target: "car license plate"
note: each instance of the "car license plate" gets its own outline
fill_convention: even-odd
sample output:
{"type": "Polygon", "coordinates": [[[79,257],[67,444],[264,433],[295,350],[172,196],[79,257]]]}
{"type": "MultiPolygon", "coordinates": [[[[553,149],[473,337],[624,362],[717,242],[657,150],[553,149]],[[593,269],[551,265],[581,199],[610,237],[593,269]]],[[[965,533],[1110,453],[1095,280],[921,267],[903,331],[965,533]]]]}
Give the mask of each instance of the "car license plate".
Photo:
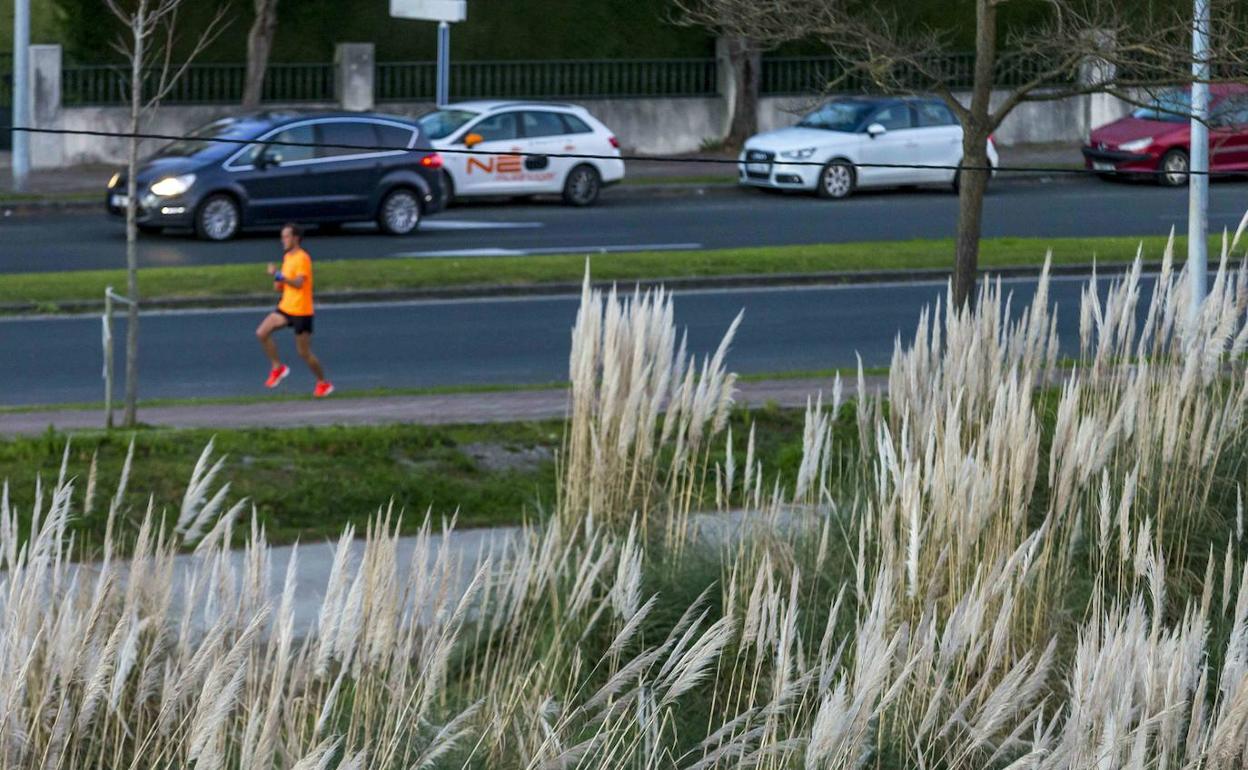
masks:
{"type": "Polygon", "coordinates": [[[1094,161],[1092,165],[1095,171],[1113,171],[1117,169],[1113,163],[1100,161],[1094,161]]]}
{"type": "Polygon", "coordinates": [[[110,204],[116,208],[123,208],[127,206],[129,201],[128,195],[120,194],[112,194],[110,200],[110,204]]]}
{"type": "Polygon", "coordinates": [[[746,168],[748,173],[753,173],[766,174],[770,173],[771,168],[771,164],[767,163],[747,163],[746,168]]]}

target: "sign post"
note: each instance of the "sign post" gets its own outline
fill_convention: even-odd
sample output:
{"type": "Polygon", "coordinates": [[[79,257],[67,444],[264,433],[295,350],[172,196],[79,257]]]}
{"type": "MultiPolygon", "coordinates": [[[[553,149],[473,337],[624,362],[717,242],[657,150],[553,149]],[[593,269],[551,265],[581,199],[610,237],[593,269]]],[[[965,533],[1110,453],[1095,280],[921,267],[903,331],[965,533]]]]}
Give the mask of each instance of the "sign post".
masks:
{"type": "Polygon", "coordinates": [[[450,24],[466,20],[466,0],[390,0],[390,13],[392,17],[438,22],[436,103],[440,108],[450,101],[450,24]]]}

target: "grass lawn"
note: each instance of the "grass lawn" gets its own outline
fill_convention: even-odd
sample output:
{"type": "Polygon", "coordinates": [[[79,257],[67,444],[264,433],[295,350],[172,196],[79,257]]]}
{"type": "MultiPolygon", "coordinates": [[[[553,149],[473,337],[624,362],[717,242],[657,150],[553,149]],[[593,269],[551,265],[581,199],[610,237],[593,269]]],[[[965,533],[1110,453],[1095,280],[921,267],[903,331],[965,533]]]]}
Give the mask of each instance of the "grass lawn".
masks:
{"type": "MultiPolygon", "coordinates": [[[[212,490],[230,481],[229,503],[248,498],[272,542],[314,541],[337,537],[348,522],[361,527],[393,498],[395,509],[404,511],[403,529],[415,532],[429,510],[437,517],[458,515],[459,527],[510,525],[545,516],[553,504],[556,486],[555,454],[564,436],[562,420],[463,426],[402,425],[289,429],[116,431],[75,434],[70,444],[69,474],[77,477],[73,528],[92,544],[102,543],[108,503],[115,490],[131,437],[136,445],[125,508],[129,520],[138,521],[146,510],[149,493],[168,521],[176,520],[185,486],[204,446],[215,437],[215,454],[229,457],[212,490]],[[86,481],[93,453],[98,453],[98,481],[92,512],[83,516],[86,481]]],[[[35,437],[0,439],[0,485],[7,480],[11,499],[26,520],[33,506],[37,475],[43,477],[45,489],[57,478],[67,437],[51,432],[35,437]]],[[[743,450],[751,419],[757,423],[758,454],[773,474],[780,469],[791,477],[801,460],[802,412],[765,407],[751,412],[740,410],[731,418],[737,449],[743,450]]],[[[131,535],[138,527],[127,526],[122,528],[131,535]]]]}
{"type": "MultiPolygon", "coordinates": [[[[592,272],[596,280],[631,281],[641,279],[871,270],[904,270],[951,267],[954,247],[952,239],[864,243],[807,245],[696,251],[664,251],[593,255],[592,272]]],[[[520,257],[333,260],[317,261],[317,287],[322,291],[421,289],[477,285],[534,285],[581,280],[585,266],[585,256],[568,254],[520,257]]],[[[1104,238],[995,238],[982,241],[981,265],[985,268],[1042,264],[1047,250],[1052,249],[1054,264],[1121,263],[1133,259],[1142,241],[1147,259],[1160,259],[1165,237],[1108,237],[1104,238]]],[[[210,297],[263,293],[270,287],[261,264],[143,269],[140,274],[141,293],[147,298],[210,297]]],[[[101,300],[105,285],[124,286],[123,269],[6,275],[0,283],[0,303],[32,303],[45,312],[55,312],[60,301],[101,300]]]]}

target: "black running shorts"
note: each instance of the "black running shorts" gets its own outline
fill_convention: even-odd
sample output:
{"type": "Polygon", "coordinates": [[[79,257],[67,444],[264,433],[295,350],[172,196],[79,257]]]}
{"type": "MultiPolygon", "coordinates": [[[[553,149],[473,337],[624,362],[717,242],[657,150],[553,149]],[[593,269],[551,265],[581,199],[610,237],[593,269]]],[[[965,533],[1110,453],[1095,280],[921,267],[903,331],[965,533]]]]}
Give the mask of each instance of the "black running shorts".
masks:
{"type": "Polygon", "coordinates": [[[305,334],[311,334],[313,331],[313,315],[291,315],[279,309],[276,311],[285,318],[287,322],[287,327],[292,329],[296,335],[305,334]]]}

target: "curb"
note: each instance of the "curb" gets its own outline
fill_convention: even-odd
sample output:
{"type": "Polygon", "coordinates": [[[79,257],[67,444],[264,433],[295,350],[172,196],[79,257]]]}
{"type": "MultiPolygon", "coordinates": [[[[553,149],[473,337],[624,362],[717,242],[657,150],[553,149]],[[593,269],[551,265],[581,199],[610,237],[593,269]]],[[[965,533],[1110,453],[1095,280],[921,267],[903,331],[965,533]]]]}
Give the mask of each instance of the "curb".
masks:
{"type": "MultiPolygon", "coordinates": [[[[703,196],[732,194],[745,189],[736,183],[736,177],[726,177],[723,182],[707,183],[672,183],[620,184],[603,191],[603,195],[610,198],[651,197],[657,196],[674,197],[699,197],[703,196]]],[[[8,202],[0,201],[0,217],[19,216],[104,210],[102,195],[99,200],[84,200],[49,198],[36,200],[8,202]]],[[[1015,174],[1007,172],[994,177],[994,183],[1046,183],[1079,181],[1079,175],[1059,172],[1048,174],[1036,172],[1015,174]]]]}
{"type": "Polygon", "coordinates": [[[27,216],[54,213],[73,213],[95,210],[104,211],[103,198],[99,200],[83,200],[50,198],[38,200],[4,202],[0,200],[0,217],[19,216],[27,216]]]}
{"type": "MultiPolygon", "coordinates": [[[[640,279],[632,281],[592,281],[593,288],[608,289],[621,285],[635,285],[643,290],[661,287],[675,291],[684,290],[851,285],[904,284],[949,280],[953,269],[931,269],[790,273],[640,279]]],[[[317,295],[318,304],[329,305],[350,303],[524,297],[577,296],[584,286],[580,281],[506,285],[472,285],[411,289],[322,292],[317,295]]],[[[273,295],[266,293],[213,297],[170,297],[142,301],[143,310],[209,309],[272,305],[273,295]]],[[[81,315],[103,311],[103,301],[69,301],[61,303],[0,303],[0,315],[81,315]],[[47,308],[53,304],[58,312],[48,313],[47,308]]],[[[1089,276],[1095,271],[1106,277],[1117,269],[1130,269],[1131,262],[1050,266],[1052,276],[1089,276]]],[[[1041,273],[1042,266],[985,268],[978,273],[983,278],[997,277],[1004,278],[1035,277],[1041,273]]],[[[1143,272],[1155,272],[1161,269],[1161,262],[1142,263],[1143,272]]]]}

